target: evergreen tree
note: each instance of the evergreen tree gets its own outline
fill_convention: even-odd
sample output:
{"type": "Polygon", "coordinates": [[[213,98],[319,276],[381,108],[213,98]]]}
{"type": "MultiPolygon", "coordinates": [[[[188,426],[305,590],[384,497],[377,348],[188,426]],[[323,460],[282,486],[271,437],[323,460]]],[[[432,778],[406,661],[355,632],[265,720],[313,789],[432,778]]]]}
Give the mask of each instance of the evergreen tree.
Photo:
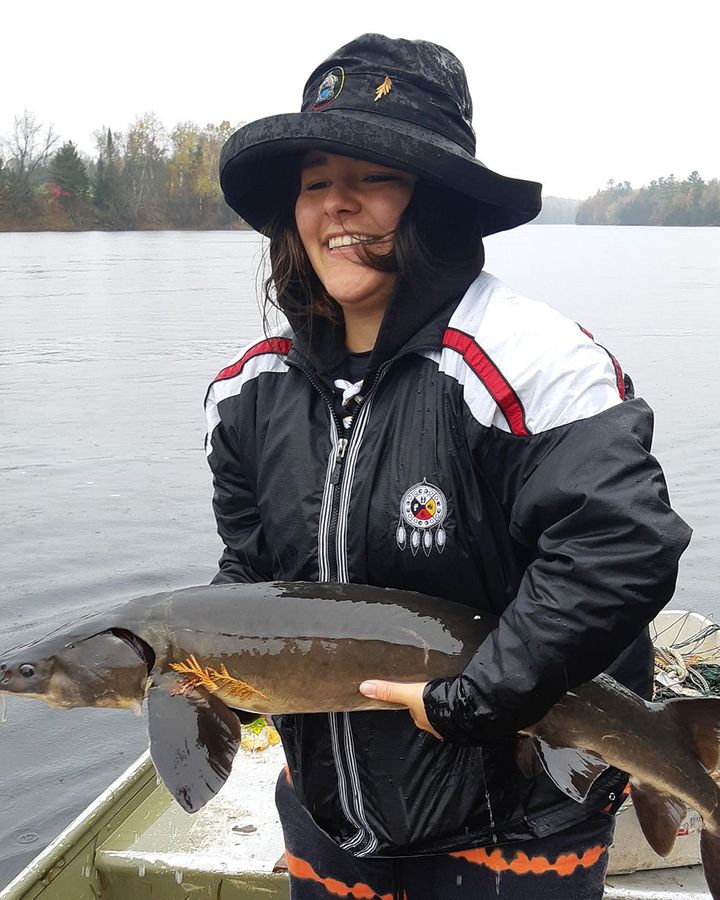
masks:
{"type": "Polygon", "coordinates": [[[68,141],[59,149],[51,161],[50,170],[50,180],[62,190],[62,195],[73,200],[86,200],[89,189],[89,181],[86,166],[72,141],[68,141]]]}
{"type": "Polygon", "coordinates": [[[126,198],[124,198],[121,181],[123,164],[118,148],[118,135],[113,134],[112,129],[108,128],[96,134],[98,156],[95,171],[95,182],[93,188],[93,203],[103,215],[107,225],[112,228],[125,228],[131,224],[128,215],[126,198]]]}

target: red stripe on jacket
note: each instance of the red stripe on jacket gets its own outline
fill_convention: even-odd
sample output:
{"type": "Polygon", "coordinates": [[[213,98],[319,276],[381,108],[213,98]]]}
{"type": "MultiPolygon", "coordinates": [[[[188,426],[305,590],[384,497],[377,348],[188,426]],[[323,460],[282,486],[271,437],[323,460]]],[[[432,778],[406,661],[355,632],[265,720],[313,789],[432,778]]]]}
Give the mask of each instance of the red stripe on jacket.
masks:
{"type": "Polygon", "coordinates": [[[269,354],[287,355],[292,347],[292,340],[285,338],[272,337],[262,341],[249,348],[243,356],[236,362],[220,371],[212,383],[234,377],[240,373],[247,362],[258,355],[269,354]]]}
{"type": "Polygon", "coordinates": [[[616,382],[619,395],[622,400],[625,400],[625,386],[623,373],[620,365],[616,358],[603,346],[598,344],[591,332],[590,332],[578,323],[578,326],[582,332],[608,354],[615,371],[616,377],[616,382]]]}
{"type": "Polygon", "coordinates": [[[443,337],[443,346],[456,351],[462,355],[465,361],[482,382],[495,401],[505,417],[512,433],[519,436],[529,436],[530,433],[526,425],[523,407],[516,393],[497,367],[473,338],[463,332],[453,328],[447,328],[443,337]]]}

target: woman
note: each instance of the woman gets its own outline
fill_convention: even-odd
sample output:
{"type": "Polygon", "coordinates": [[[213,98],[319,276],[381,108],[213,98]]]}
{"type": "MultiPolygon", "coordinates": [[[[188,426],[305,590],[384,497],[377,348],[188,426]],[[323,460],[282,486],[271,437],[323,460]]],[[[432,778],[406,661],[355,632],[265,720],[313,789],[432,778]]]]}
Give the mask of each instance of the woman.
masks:
{"type": "Polygon", "coordinates": [[[662,473],[649,453],[652,419],[611,356],[573,322],[521,296],[483,271],[482,237],[530,221],[540,209],[540,185],[496,175],[476,159],[471,104],[462,65],[450,52],[432,43],[363,35],[320,64],[306,84],[302,112],[251,122],[230,138],[222,153],[221,181],[227,202],[270,241],[271,275],[265,289],[287,316],[289,328],[245,348],[208,391],[208,455],[214,478],[214,510],[225,547],[216,581],[339,580],[418,590],[500,614],[500,625],[459,677],[411,687],[368,682],[362,691],[408,704],[413,719],[405,711],[278,717],[289,770],[277,786],[293,897],[345,896],[599,898],[623,775],[613,770],[599,778],[583,805],[569,800],[541,773],[528,779],[515,764],[516,730],[537,721],[566,690],[605,670],[646,696],[651,688],[651,655],[646,625],[670,598],[689,530],[669,507],[662,473]]]}

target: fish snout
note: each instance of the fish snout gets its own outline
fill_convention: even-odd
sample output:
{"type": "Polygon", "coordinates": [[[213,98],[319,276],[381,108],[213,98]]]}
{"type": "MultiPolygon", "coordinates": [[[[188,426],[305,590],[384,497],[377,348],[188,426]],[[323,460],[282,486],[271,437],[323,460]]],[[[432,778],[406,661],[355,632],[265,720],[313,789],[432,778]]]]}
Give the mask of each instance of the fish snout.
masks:
{"type": "Polygon", "coordinates": [[[19,665],[15,671],[6,664],[0,662],[0,686],[9,683],[13,678],[16,673],[26,679],[30,679],[34,677],[36,673],[35,666],[26,662],[19,665]]]}

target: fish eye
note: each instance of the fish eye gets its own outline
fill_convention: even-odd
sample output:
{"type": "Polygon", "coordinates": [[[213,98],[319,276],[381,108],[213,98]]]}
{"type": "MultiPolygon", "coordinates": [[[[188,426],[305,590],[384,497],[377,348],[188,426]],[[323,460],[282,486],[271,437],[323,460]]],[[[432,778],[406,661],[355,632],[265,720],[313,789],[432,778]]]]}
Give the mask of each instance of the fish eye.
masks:
{"type": "Polygon", "coordinates": [[[28,678],[35,676],[35,669],[33,665],[29,664],[23,664],[19,666],[19,671],[22,676],[28,678]]]}

